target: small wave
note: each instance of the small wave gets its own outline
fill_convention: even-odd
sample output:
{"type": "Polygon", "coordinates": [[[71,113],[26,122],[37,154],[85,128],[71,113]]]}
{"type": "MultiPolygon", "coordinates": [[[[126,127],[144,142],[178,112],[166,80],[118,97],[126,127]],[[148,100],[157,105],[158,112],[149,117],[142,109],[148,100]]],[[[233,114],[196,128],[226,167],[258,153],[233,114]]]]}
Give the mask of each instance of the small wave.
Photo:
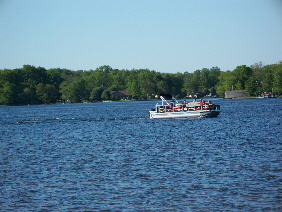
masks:
{"type": "Polygon", "coordinates": [[[61,118],[55,117],[57,118],[47,119],[29,119],[19,120],[15,123],[21,124],[22,123],[35,123],[48,122],[57,121],[61,122],[70,121],[86,121],[90,122],[95,121],[116,121],[120,120],[120,121],[124,120],[141,119],[148,119],[150,118],[139,117],[131,118],[133,117],[125,118],[101,118],[95,119],[91,118],[87,119],[73,118],[61,118]]]}

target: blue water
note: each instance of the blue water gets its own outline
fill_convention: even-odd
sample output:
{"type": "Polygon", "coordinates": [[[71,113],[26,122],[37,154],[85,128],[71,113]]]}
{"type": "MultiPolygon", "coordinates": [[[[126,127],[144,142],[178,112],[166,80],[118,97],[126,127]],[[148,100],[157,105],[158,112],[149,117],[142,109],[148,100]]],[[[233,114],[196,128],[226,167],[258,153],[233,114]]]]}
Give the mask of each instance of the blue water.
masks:
{"type": "Polygon", "coordinates": [[[250,99],[248,100],[214,100],[214,102],[221,105],[222,112],[217,118],[203,119],[198,118],[169,120],[148,120],[148,109],[152,109],[156,102],[117,102],[59,105],[0,107],[0,156],[0,211],[282,211],[282,99],[250,99]]]}

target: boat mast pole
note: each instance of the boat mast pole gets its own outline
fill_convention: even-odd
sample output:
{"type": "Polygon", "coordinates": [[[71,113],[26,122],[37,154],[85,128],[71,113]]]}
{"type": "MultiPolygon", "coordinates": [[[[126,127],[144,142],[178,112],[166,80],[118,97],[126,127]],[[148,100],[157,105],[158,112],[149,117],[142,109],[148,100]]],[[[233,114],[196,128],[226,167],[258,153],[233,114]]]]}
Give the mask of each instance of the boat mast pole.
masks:
{"type": "Polygon", "coordinates": [[[165,102],[166,102],[168,106],[170,104],[165,100],[163,96],[160,96],[160,97],[162,100],[162,106],[164,101],[165,102]]]}
{"type": "Polygon", "coordinates": [[[174,98],[176,97],[172,97],[173,100],[177,103],[179,102],[174,98]]]}

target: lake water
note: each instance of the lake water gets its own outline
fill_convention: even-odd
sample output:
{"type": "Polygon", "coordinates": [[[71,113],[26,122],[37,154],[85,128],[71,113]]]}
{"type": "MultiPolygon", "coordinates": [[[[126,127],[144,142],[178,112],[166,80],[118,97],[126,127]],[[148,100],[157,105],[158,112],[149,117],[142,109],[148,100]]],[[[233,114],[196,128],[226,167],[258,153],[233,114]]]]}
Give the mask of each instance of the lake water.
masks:
{"type": "Polygon", "coordinates": [[[0,143],[0,211],[278,211],[282,211],[282,99],[257,99],[237,100],[214,100],[214,103],[221,105],[222,113],[216,118],[205,119],[201,118],[166,120],[149,120],[148,112],[158,101],[136,102],[114,102],[102,103],[0,107],[0,143]]]}

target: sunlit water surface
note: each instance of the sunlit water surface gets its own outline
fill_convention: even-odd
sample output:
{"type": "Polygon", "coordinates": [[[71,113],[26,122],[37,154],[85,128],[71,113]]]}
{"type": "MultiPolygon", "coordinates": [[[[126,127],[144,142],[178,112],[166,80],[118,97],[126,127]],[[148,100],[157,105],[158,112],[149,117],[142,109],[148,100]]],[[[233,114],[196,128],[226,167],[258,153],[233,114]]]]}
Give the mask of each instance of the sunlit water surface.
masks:
{"type": "Polygon", "coordinates": [[[140,102],[119,102],[55,105],[0,107],[0,121],[1,125],[0,138],[0,210],[9,211],[282,211],[282,103],[282,99],[254,99],[250,100],[213,100],[221,106],[222,111],[218,118],[202,119],[198,118],[169,120],[148,120],[148,110],[153,107],[158,101],[140,102]]]}

